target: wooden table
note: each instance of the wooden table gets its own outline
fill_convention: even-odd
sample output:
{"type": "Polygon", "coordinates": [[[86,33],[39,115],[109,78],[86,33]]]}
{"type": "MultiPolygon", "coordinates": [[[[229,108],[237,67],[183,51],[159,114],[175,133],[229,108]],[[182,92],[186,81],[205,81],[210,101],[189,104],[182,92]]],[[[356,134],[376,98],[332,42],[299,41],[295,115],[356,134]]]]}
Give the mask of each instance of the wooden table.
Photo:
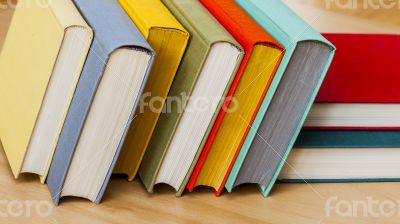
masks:
{"type": "MultiPolygon", "coordinates": [[[[49,193],[46,185],[41,185],[36,175],[24,175],[16,181],[12,175],[3,151],[0,148],[0,223],[18,223],[22,222],[49,223],[215,223],[305,223],[309,224],[328,223],[400,223],[400,204],[396,201],[400,199],[400,183],[356,183],[334,184],[280,184],[275,187],[270,197],[266,199],[261,196],[255,186],[241,186],[231,194],[226,193],[220,197],[215,197],[209,189],[196,189],[196,193],[186,194],[181,198],[176,198],[172,190],[165,186],[157,186],[157,193],[153,195],[147,193],[139,180],[129,183],[120,177],[113,177],[102,204],[96,205],[85,200],[73,198],[65,198],[59,207],[52,207],[49,193]],[[381,205],[387,213],[393,202],[397,204],[391,209],[397,213],[383,218],[383,213],[378,217],[373,217],[381,205]],[[9,209],[10,202],[14,206],[20,206],[10,208],[23,210],[23,215],[19,214],[15,217],[5,217],[3,213],[9,209]],[[369,204],[372,206],[372,210],[363,215],[362,207],[369,204]],[[40,213],[35,211],[35,206],[29,208],[29,203],[34,203],[44,210],[40,213]],[[348,214],[353,205],[356,216],[348,214]],[[339,206],[341,210],[337,211],[335,206],[339,206]],[[44,213],[49,213],[44,217],[40,217],[44,213]],[[26,215],[30,209],[31,215],[26,215]]],[[[387,29],[397,29],[400,24],[399,9],[384,11],[347,11],[334,8],[332,12],[347,16],[368,24],[380,24],[379,27],[390,27],[387,29]]],[[[0,14],[0,45],[1,47],[13,11],[1,9],[0,14]]],[[[319,10],[326,10],[320,0],[297,0],[304,6],[319,10]]],[[[284,0],[295,8],[299,6],[294,0],[284,0]]]]}

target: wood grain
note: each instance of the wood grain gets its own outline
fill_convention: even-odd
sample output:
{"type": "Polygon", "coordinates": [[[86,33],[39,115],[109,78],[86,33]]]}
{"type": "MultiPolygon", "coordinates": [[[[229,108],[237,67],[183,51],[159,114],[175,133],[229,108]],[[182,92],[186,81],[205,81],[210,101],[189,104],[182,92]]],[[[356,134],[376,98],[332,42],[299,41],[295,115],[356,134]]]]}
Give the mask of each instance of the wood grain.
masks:
{"type": "MultiPolygon", "coordinates": [[[[366,202],[371,198],[380,202],[397,202],[400,198],[400,183],[357,183],[335,184],[280,184],[275,187],[270,198],[265,199],[260,195],[255,187],[250,185],[240,187],[231,194],[225,194],[220,197],[215,197],[209,189],[200,188],[191,194],[186,194],[181,198],[176,198],[171,189],[165,186],[158,186],[156,194],[152,195],[148,194],[140,182],[136,181],[129,183],[122,177],[113,177],[102,204],[96,205],[83,199],[71,198],[64,199],[59,207],[49,207],[49,216],[41,217],[38,213],[31,209],[31,215],[27,216],[26,212],[16,217],[5,216],[10,202],[25,203],[36,201],[52,202],[46,185],[41,185],[38,178],[34,175],[24,175],[16,181],[12,175],[3,151],[0,145],[0,223],[18,223],[25,222],[54,224],[59,223],[176,223],[303,223],[311,224],[328,223],[398,223],[400,212],[388,217],[372,217],[373,213],[365,215],[359,209],[355,217],[343,217],[330,210],[329,217],[325,210],[328,199],[344,200],[345,205],[352,202],[366,202]]],[[[0,47],[3,41],[13,11],[1,9],[0,14],[0,47]]],[[[382,24],[398,25],[396,20],[383,20],[380,15],[368,15],[376,22],[382,22],[382,24]]],[[[321,9],[318,0],[307,1],[310,6],[321,9]]],[[[363,13],[349,15],[362,17],[363,13]]],[[[30,209],[25,205],[21,207],[25,211],[30,209]]],[[[400,208],[398,204],[394,209],[399,212],[400,208]]],[[[342,210],[347,208],[342,206],[342,210]]]]}

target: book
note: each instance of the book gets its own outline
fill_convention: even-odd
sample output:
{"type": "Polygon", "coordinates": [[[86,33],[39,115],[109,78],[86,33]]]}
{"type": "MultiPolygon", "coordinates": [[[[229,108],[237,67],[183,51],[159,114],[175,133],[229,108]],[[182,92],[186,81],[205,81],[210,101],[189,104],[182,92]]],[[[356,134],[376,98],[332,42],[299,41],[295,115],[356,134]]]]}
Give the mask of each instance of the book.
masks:
{"type": "Polygon", "coordinates": [[[398,162],[400,158],[400,131],[359,131],[337,130],[309,130],[302,131],[288,160],[279,177],[279,182],[364,182],[399,181],[400,177],[399,173],[400,167],[398,162]]]}
{"type": "Polygon", "coordinates": [[[144,154],[151,137],[167,96],[177,70],[186,48],[187,43],[190,35],[159,0],[118,0],[124,9],[145,37],[157,55],[144,91],[140,105],[136,111],[135,116],[122,149],[119,159],[115,168],[114,173],[123,173],[128,175],[128,180],[132,181],[135,177],[144,154]],[[156,103],[153,102],[156,98],[156,103]]]}
{"type": "Polygon", "coordinates": [[[400,97],[395,83],[399,83],[397,63],[396,59],[400,53],[400,34],[357,34],[333,33],[324,35],[336,45],[339,49],[338,54],[328,75],[322,86],[321,90],[311,111],[305,123],[305,128],[310,129],[339,129],[360,130],[364,129],[375,130],[400,130],[400,120],[398,115],[400,111],[399,102],[400,97]],[[358,56],[349,58],[350,55],[354,55],[356,51],[358,56]]]}
{"type": "Polygon", "coordinates": [[[312,108],[304,124],[304,129],[311,130],[400,130],[400,104],[382,103],[315,103],[312,108]]]}
{"type": "Polygon", "coordinates": [[[227,95],[227,99],[219,113],[187,186],[188,191],[193,191],[194,187],[199,186],[210,186],[215,189],[216,195],[220,195],[225,185],[226,180],[229,174],[239,150],[248,132],[249,128],[247,124],[253,121],[283,56],[284,50],[277,41],[267,33],[244,11],[234,1],[228,0],[217,0],[213,1],[205,0],[199,0],[211,13],[244,48],[245,54],[244,58],[231,87],[227,95]]]}
{"type": "Polygon", "coordinates": [[[91,29],[86,23],[73,4],[66,0],[57,0],[39,3],[20,0],[17,5],[0,57],[0,102],[1,106],[0,113],[0,138],[13,173],[16,179],[20,173],[34,173],[39,175],[42,183],[46,177],[59,135],[69,106],[84,64],[92,39],[93,34],[91,29]],[[29,10],[24,4],[30,4],[29,10]]]}
{"type": "Polygon", "coordinates": [[[95,33],[93,42],[64,124],[51,165],[47,181],[54,203],[58,205],[61,197],[68,196],[75,196],[85,198],[99,204],[106,188],[123,142],[137,106],[152,64],[154,56],[154,52],[121,7],[116,0],[74,0],[75,4],[95,33]]]}
{"type": "Polygon", "coordinates": [[[302,130],[294,146],[296,148],[395,148],[400,146],[400,131],[366,131],[338,130],[302,130]]]}
{"type": "Polygon", "coordinates": [[[337,47],[337,55],[333,61],[331,67],[316,99],[316,103],[378,103],[393,104],[400,103],[400,94],[397,90],[398,86],[394,85],[400,81],[398,74],[398,60],[396,60],[400,55],[400,33],[394,34],[389,33],[383,34],[343,33],[324,33],[323,35],[337,47]]]}
{"type": "Polygon", "coordinates": [[[270,88],[258,113],[251,127],[248,135],[241,149],[226,185],[227,190],[231,191],[233,187],[246,183],[257,183],[261,192],[266,198],[272,188],[279,174],[309,111],[334,55],[335,47],[331,44],[298,16],[283,3],[277,0],[266,1],[256,0],[238,0],[239,5],[243,7],[256,21],[285,47],[285,55],[282,62],[286,65],[286,69],[278,70],[270,88]]]}
{"type": "MultiPolygon", "coordinates": [[[[400,121],[397,115],[399,111],[400,95],[397,84],[399,80],[398,71],[398,58],[400,54],[400,35],[398,27],[382,24],[375,24],[372,20],[363,19],[358,16],[351,16],[325,10],[293,1],[285,1],[289,6],[312,26],[337,47],[336,56],[316,98],[316,103],[313,107],[305,123],[306,129],[340,129],[357,130],[361,129],[378,130],[400,130],[400,121]],[[320,15],[316,21],[313,15],[320,15]]],[[[376,10],[376,15],[386,15],[386,10],[376,10]]]]}
{"type": "Polygon", "coordinates": [[[154,185],[161,183],[170,184],[177,192],[177,196],[181,195],[200,154],[202,148],[221,107],[243,56],[242,48],[232,37],[212,16],[198,1],[174,0],[162,1],[183,26],[188,30],[191,35],[188,47],[169,95],[173,100],[165,105],[165,112],[160,117],[139,171],[139,175],[149,192],[153,192],[154,185]]]}

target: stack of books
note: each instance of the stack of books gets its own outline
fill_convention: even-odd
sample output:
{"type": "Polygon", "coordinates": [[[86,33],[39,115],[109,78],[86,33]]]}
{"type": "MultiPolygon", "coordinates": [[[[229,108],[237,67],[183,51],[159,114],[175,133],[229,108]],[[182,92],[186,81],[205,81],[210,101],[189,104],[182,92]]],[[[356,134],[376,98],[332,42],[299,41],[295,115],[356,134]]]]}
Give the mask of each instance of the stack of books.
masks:
{"type": "Polygon", "coordinates": [[[372,26],[365,26],[369,21],[351,20],[333,13],[327,13],[321,14],[303,5],[291,4],[295,10],[337,47],[336,56],[307,119],[293,151],[286,164],[288,164],[280,175],[281,180],[287,182],[341,182],[396,181],[400,180],[400,103],[398,58],[400,54],[400,36],[397,28],[378,26],[378,30],[372,26]],[[311,13],[321,15],[317,21],[306,17],[311,13]],[[348,30],[344,29],[350,21],[352,29],[348,30]]]}
{"type": "MultiPolygon", "coordinates": [[[[276,181],[365,179],[382,177],[394,180],[398,171],[395,161],[400,158],[400,151],[389,147],[397,147],[399,142],[396,130],[400,125],[398,102],[400,97],[396,90],[398,79],[395,58],[400,49],[399,35],[375,35],[343,34],[337,31],[329,32],[305,21],[279,0],[66,0],[51,0],[44,5],[30,2],[31,8],[17,7],[0,56],[0,138],[15,178],[22,173],[35,173],[48,185],[55,205],[65,196],[76,196],[100,203],[112,174],[125,174],[129,182],[139,178],[151,193],[157,184],[169,184],[180,197],[186,190],[190,192],[197,186],[210,186],[218,196],[226,189],[230,192],[237,186],[247,183],[257,184],[262,194],[267,197],[276,181]],[[365,154],[364,165],[373,160],[379,165],[390,163],[390,171],[371,167],[363,173],[357,171],[362,167],[354,168],[353,176],[336,175],[348,166],[341,165],[365,154]],[[292,174],[290,168],[284,167],[288,160],[305,178],[292,174]],[[345,158],[337,163],[337,167],[323,161],[345,158]],[[333,60],[333,64],[320,93],[318,92],[333,60]],[[365,150],[362,146],[374,146],[374,150],[365,150]],[[306,118],[316,98],[317,103],[306,118]],[[335,45],[339,47],[334,61],[335,45]],[[358,150],[349,150],[350,146],[357,146],[358,150]],[[305,123],[304,130],[296,141],[305,123]],[[294,153],[290,153],[296,143],[294,153]],[[311,168],[314,173],[306,173],[311,168]]],[[[18,4],[25,4],[30,0],[21,0],[18,4]]]]}

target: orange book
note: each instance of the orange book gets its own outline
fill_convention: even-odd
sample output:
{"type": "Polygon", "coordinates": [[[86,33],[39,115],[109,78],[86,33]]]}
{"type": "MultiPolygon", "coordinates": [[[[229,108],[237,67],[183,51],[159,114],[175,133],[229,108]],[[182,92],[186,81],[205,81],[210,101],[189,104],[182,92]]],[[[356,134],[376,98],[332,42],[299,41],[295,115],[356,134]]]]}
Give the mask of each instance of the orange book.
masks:
{"type": "Polygon", "coordinates": [[[283,56],[284,50],[282,46],[256,23],[253,19],[232,0],[199,0],[227,30],[243,47],[245,51],[245,56],[229,91],[228,95],[209,136],[187,186],[188,191],[192,191],[195,187],[200,185],[213,187],[216,191],[217,196],[221,194],[228,176],[240,149],[250,128],[248,124],[252,123],[263,100],[283,56]]]}

